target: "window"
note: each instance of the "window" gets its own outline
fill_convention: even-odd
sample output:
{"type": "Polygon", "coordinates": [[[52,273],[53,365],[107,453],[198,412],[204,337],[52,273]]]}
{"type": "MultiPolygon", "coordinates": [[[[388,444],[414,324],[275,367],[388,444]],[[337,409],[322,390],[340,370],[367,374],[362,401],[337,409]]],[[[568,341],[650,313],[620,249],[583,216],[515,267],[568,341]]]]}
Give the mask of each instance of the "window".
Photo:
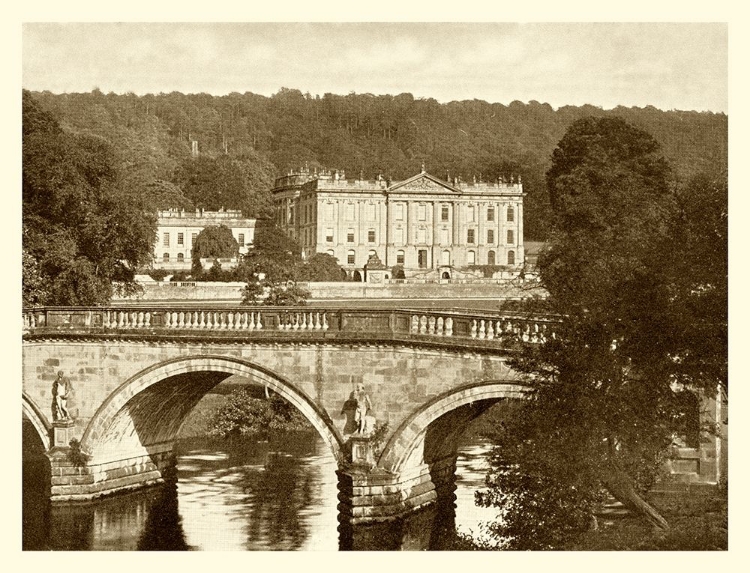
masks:
{"type": "Polygon", "coordinates": [[[331,243],[333,242],[333,228],[327,228],[326,231],[326,242],[331,243]]]}
{"type": "Polygon", "coordinates": [[[488,252],[487,259],[487,264],[493,267],[496,263],[495,256],[495,251],[490,251],[488,252]]]}
{"type": "Polygon", "coordinates": [[[447,205],[443,205],[441,209],[441,221],[445,221],[443,222],[449,221],[449,208],[447,205]]]}
{"type": "Polygon", "coordinates": [[[395,205],[395,219],[398,220],[403,220],[404,210],[404,205],[399,203],[395,205]]]}
{"type": "Polygon", "coordinates": [[[422,221],[426,220],[426,205],[422,204],[418,204],[418,220],[422,221]]]}
{"type": "Polygon", "coordinates": [[[197,233],[192,233],[191,236],[191,246],[194,245],[197,237],[197,233]]]}
{"type": "Polygon", "coordinates": [[[444,244],[449,244],[450,242],[450,234],[449,229],[445,228],[444,228],[442,229],[441,230],[441,243],[444,244]]]}
{"type": "Polygon", "coordinates": [[[368,231],[368,242],[370,243],[374,243],[376,239],[375,232],[375,230],[371,230],[373,229],[369,230],[368,231]]]}
{"type": "Polygon", "coordinates": [[[427,250],[421,249],[419,250],[418,251],[418,264],[419,268],[426,268],[427,266],[427,250]]]}
{"type": "Polygon", "coordinates": [[[508,265],[514,265],[515,263],[515,255],[514,251],[510,250],[512,251],[508,251],[507,258],[508,265]]]}
{"type": "Polygon", "coordinates": [[[353,220],[355,219],[355,215],[354,204],[350,203],[349,203],[347,204],[346,205],[346,216],[347,220],[353,220]]]}
{"type": "Polygon", "coordinates": [[[169,253],[164,253],[163,256],[163,262],[169,262],[170,258],[170,257],[169,253]]]}
{"type": "Polygon", "coordinates": [[[424,244],[427,242],[426,239],[426,229],[420,227],[417,231],[417,243],[420,244],[424,244]]]}
{"type": "Polygon", "coordinates": [[[184,245],[184,233],[178,233],[177,236],[177,244],[181,246],[184,245]]]}
{"type": "Polygon", "coordinates": [[[350,243],[354,243],[354,229],[348,229],[347,234],[347,242],[350,243]]]}
{"type": "Polygon", "coordinates": [[[507,221],[509,222],[513,222],[514,220],[514,208],[511,206],[509,206],[507,210],[507,221]]]}
{"type": "Polygon", "coordinates": [[[239,233],[238,236],[238,243],[240,247],[244,247],[245,245],[245,237],[244,233],[239,233]]]}
{"type": "Polygon", "coordinates": [[[507,233],[507,244],[514,244],[514,231],[512,230],[508,230],[507,233]]]}
{"type": "Polygon", "coordinates": [[[405,255],[403,250],[398,250],[400,251],[397,251],[396,259],[396,263],[400,265],[404,265],[405,255]]]}
{"type": "Polygon", "coordinates": [[[177,258],[178,261],[180,262],[184,261],[184,254],[182,253],[178,253],[177,258]]]}
{"type": "Polygon", "coordinates": [[[368,204],[367,207],[367,219],[371,221],[375,220],[376,216],[376,213],[375,204],[368,204]]]}
{"type": "Polygon", "coordinates": [[[450,251],[448,250],[443,250],[441,254],[441,264],[442,266],[446,266],[450,265],[450,251]]]}
{"type": "Polygon", "coordinates": [[[491,222],[495,220],[495,211],[494,207],[488,207],[487,210],[487,221],[491,222]]]}
{"type": "Polygon", "coordinates": [[[494,242],[494,229],[488,229],[487,232],[487,243],[489,244],[493,244],[494,242]]]}
{"type": "Polygon", "coordinates": [[[467,252],[467,264],[470,265],[475,265],[476,263],[476,256],[475,251],[471,250],[467,252]]]}
{"type": "Polygon", "coordinates": [[[355,263],[355,251],[350,249],[347,253],[347,264],[352,265],[356,264],[355,263]]]}
{"type": "Polygon", "coordinates": [[[396,244],[404,244],[404,230],[401,228],[396,228],[395,233],[394,240],[396,244]]]}
{"type": "Polygon", "coordinates": [[[332,257],[335,257],[334,251],[331,249],[327,250],[326,253],[332,257]]]}
{"type": "Polygon", "coordinates": [[[164,233],[163,236],[163,246],[165,247],[169,247],[170,245],[170,237],[169,233],[164,233]]]}
{"type": "Polygon", "coordinates": [[[475,242],[475,230],[473,229],[468,229],[467,232],[467,243],[470,244],[474,244],[475,242]]]}
{"type": "Polygon", "coordinates": [[[475,209],[473,205],[469,205],[467,208],[467,221],[470,222],[474,222],[475,220],[475,209]]]}

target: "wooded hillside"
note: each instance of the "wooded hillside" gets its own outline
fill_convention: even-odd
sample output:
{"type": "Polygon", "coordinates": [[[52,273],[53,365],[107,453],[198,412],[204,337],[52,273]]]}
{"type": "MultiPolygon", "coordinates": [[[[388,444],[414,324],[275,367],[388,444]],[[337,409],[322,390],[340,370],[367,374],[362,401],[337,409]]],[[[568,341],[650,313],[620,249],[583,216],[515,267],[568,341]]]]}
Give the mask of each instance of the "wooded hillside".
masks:
{"type": "Polygon", "coordinates": [[[175,93],[151,95],[89,93],[73,94],[32,93],[33,97],[71,133],[100,135],[112,142],[129,186],[144,189],[153,207],[241,208],[247,216],[267,214],[270,204],[269,190],[275,177],[301,165],[345,170],[348,178],[384,176],[397,181],[419,172],[423,162],[429,172],[439,177],[496,179],[500,175],[521,174],[526,192],[525,238],[543,240],[549,230],[550,210],[544,178],[554,148],[572,122],[586,116],[618,116],[652,134],[662,147],[677,180],[683,182],[698,172],[714,173],[726,170],[728,117],[724,114],[686,111],[662,111],[652,107],[605,110],[591,106],[553,108],[538,102],[501,104],[475,100],[441,104],[433,99],[415,99],[411,94],[389,95],[355,94],[314,96],[286,87],[270,97],[249,93],[220,96],[175,93]],[[197,141],[199,157],[191,156],[191,141],[197,141]]]}

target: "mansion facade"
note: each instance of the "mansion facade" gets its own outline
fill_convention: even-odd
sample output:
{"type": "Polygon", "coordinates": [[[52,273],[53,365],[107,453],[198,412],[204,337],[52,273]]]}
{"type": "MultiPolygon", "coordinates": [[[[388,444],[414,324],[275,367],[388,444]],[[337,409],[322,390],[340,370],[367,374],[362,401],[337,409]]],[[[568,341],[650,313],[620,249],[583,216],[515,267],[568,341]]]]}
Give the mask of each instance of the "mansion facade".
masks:
{"type": "Polygon", "coordinates": [[[402,265],[408,276],[422,275],[451,278],[455,270],[484,265],[520,272],[524,261],[523,234],[523,189],[520,180],[485,182],[446,182],[426,172],[423,167],[422,172],[403,181],[387,182],[379,177],[375,181],[347,180],[341,172],[311,173],[307,168],[278,178],[272,191],[277,224],[301,245],[303,256],[308,257],[316,253],[327,253],[337,258],[340,265],[351,275],[358,278],[373,254],[387,267],[402,265]]]}
{"type": "MultiPolygon", "coordinates": [[[[207,227],[223,225],[229,228],[238,244],[240,256],[246,254],[254,241],[255,219],[243,218],[240,210],[232,210],[206,211],[198,208],[194,212],[178,209],[157,211],[157,240],[154,246],[154,257],[153,268],[168,270],[190,270],[192,263],[192,248],[199,233],[207,227]]],[[[220,261],[224,263],[229,263],[230,267],[237,264],[237,259],[220,261]]]]}

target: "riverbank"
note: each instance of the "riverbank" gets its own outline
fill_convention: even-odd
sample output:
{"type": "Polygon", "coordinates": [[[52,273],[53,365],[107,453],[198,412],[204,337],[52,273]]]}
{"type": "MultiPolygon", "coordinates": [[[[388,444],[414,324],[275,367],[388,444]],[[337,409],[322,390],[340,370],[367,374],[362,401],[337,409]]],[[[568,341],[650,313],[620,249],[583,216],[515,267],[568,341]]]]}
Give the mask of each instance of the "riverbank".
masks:
{"type": "Polygon", "coordinates": [[[654,528],[637,517],[630,514],[609,519],[599,519],[599,530],[587,532],[580,540],[560,549],[582,551],[703,551],[728,549],[728,503],[727,488],[719,486],[687,487],[676,483],[674,489],[652,492],[647,497],[669,523],[671,529],[663,532],[654,528]]]}

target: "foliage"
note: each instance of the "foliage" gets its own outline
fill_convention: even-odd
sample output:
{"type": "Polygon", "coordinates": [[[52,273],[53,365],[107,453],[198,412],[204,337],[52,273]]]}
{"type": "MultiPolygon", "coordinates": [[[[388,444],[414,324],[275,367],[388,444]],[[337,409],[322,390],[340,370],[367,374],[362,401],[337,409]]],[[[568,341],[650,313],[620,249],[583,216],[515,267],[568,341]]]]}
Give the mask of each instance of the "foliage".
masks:
{"type": "Polygon", "coordinates": [[[232,258],[238,256],[239,246],[230,229],[224,225],[216,225],[204,228],[197,236],[193,244],[192,253],[193,260],[204,258],[232,258]]]}
{"type": "Polygon", "coordinates": [[[405,276],[404,269],[403,265],[394,265],[391,270],[392,274],[392,278],[395,279],[405,279],[405,276]]]}
{"type": "Polygon", "coordinates": [[[69,448],[66,455],[68,460],[76,467],[85,467],[89,456],[82,451],[80,442],[75,437],[69,441],[69,448]]]}
{"type": "MultiPolygon", "coordinates": [[[[504,522],[494,524],[496,536],[508,539],[509,548],[554,548],[582,534],[588,526],[591,512],[605,487],[618,499],[659,527],[668,527],[660,514],[640,497],[656,480],[673,434],[684,427],[685,402],[674,389],[676,379],[712,393],[721,381],[721,369],[687,368],[679,357],[696,355],[722,364],[727,357],[717,353],[714,343],[682,335],[691,328],[696,313],[675,293],[687,293],[684,276],[697,261],[679,268],[671,255],[687,240],[675,234],[681,214],[670,186],[670,170],[652,136],[620,119],[590,118],[574,123],[556,148],[547,178],[556,221],[550,249],[540,258],[539,267],[552,311],[566,317],[562,326],[539,350],[529,350],[512,365],[534,376],[532,399],[523,401],[494,435],[498,446],[486,491],[478,498],[481,503],[503,507],[504,522]]],[[[721,284],[721,276],[711,276],[701,284],[721,284]]],[[[702,230],[693,237],[699,243],[707,238],[702,230]]],[[[714,330],[726,329],[726,324],[713,324],[714,330]]],[[[712,206],[722,212],[721,199],[712,206]]]]}
{"type": "Polygon", "coordinates": [[[147,275],[156,281],[159,282],[163,281],[164,278],[172,274],[170,271],[163,269],[150,269],[147,275]]]}
{"type": "Polygon", "coordinates": [[[288,402],[276,394],[272,394],[268,399],[256,398],[248,388],[238,388],[229,394],[224,404],[215,411],[210,422],[210,435],[225,438],[234,436],[251,434],[265,439],[272,433],[276,431],[285,431],[306,430],[310,427],[309,423],[299,411],[288,402]]]}
{"type": "Polygon", "coordinates": [[[60,305],[86,305],[107,303],[113,292],[113,282],[118,282],[121,288],[134,288],[134,270],[149,261],[155,236],[156,217],[147,213],[142,198],[127,192],[122,171],[118,165],[115,152],[109,141],[97,136],[66,133],[51,115],[42,109],[30,94],[23,92],[23,221],[27,276],[38,287],[26,286],[27,294],[40,303],[60,305]]]}
{"type": "Polygon", "coordinates": [[[297,280],[304,282],[338,282],[344,280],[345,273],[342,268],[338,263],[338,259],[326,253],[317,253],[306,259],[297,272],[297,280]]]}

